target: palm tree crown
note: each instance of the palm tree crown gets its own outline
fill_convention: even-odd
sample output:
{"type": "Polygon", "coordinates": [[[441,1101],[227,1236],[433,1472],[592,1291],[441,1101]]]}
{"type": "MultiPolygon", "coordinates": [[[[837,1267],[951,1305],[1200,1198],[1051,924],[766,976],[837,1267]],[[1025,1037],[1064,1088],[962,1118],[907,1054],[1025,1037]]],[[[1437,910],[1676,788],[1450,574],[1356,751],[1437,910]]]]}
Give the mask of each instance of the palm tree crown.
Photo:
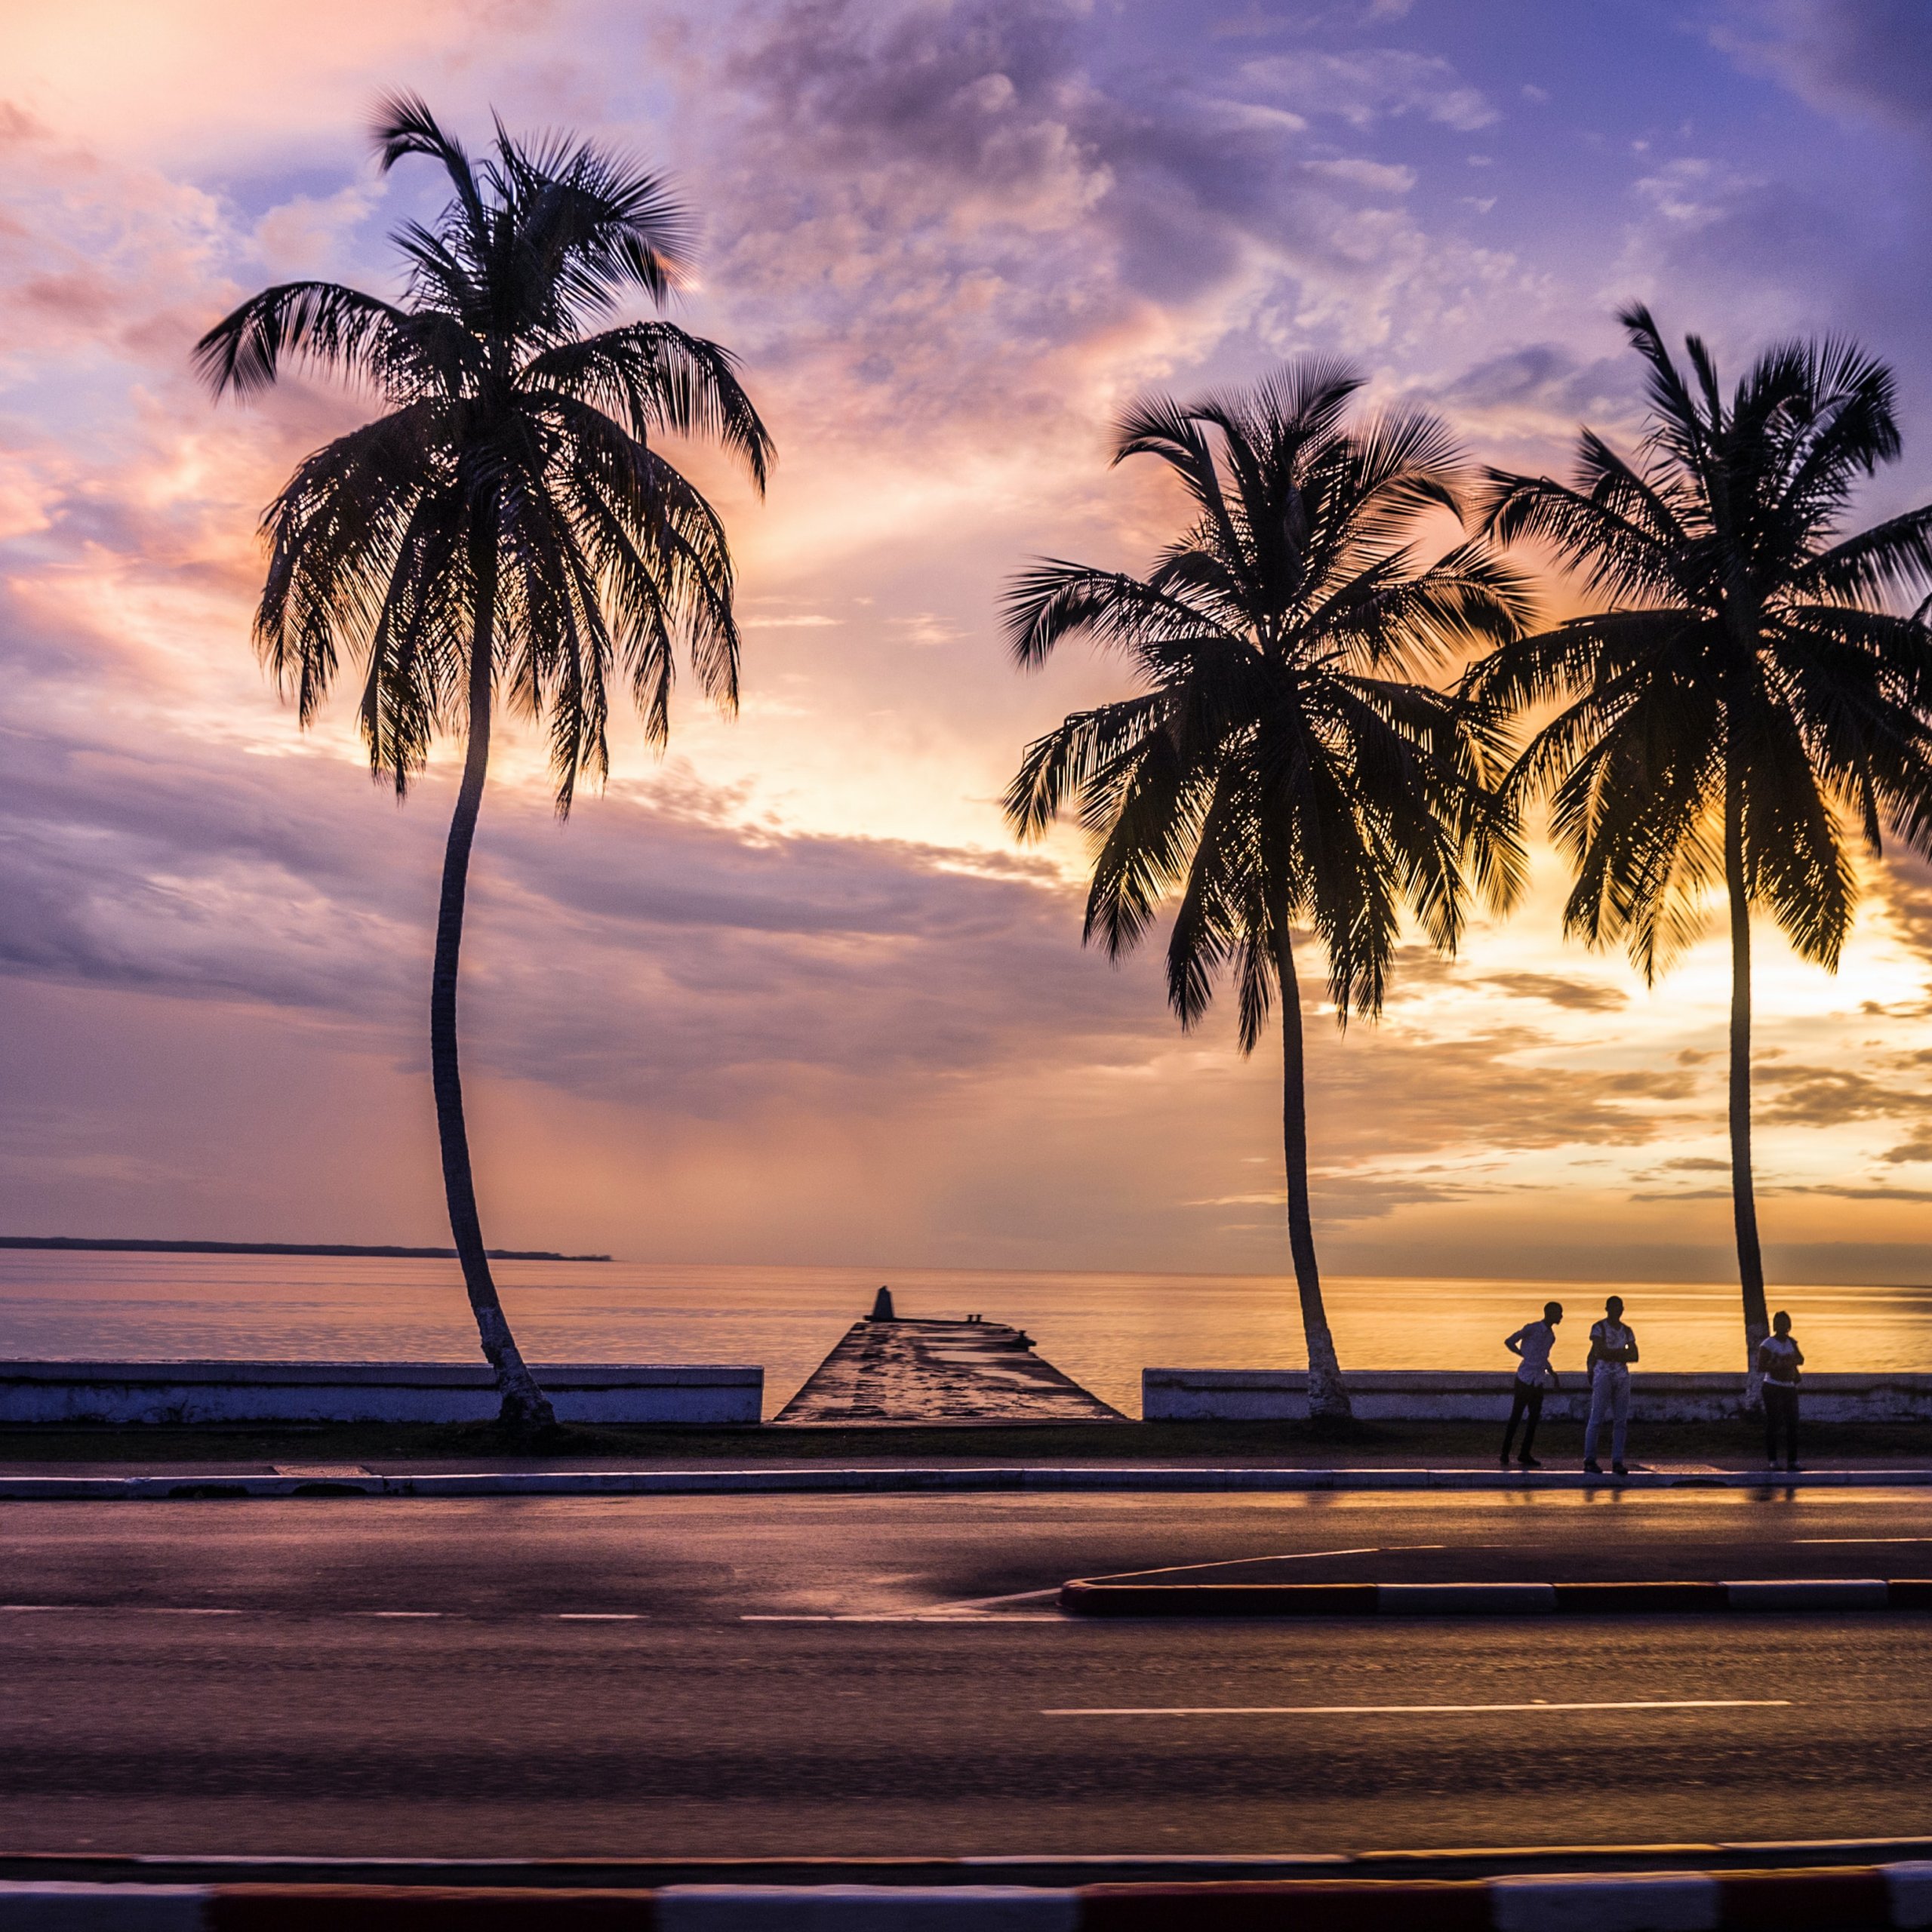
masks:
{"type": "Polygon", "coordinates": [[[521,144],[497,125],[494,155],[474,164],[417,99],[386,101],[375,136],[385,170],[409,155],[430,156],[448,171],[454,198],[434,226],[406,223],[396,238],[408,267],[408,296],[399,306],[331,282],[300,282],[269,288],[238,308],[198,345],[198,361],[215,390],[248,394],[274,383],[291,358],[359,380],[383,398],[387,413],[309,457],[263,518],[272,553],[256,629],[264,658],[310,721],[347,654],[364,664],[360,719],[374,764],[401,791],[423,763],[435,728],[463,725],[478,612],[491,604],[495,670],[521,710],[548,721],[560,809],[568,810],[580,776],[603,774],[610,680],[628,681],[655,742],[667,732],[674,640],[682,635],[701,688],[728,708],[736,703],[738,655],[731,562],[721,522],[705,498],[650,445],[663,432],[715,435],[743,459],[761,490],[772,447],[723,349],[659,320],[584,331],[610,316],[628,287],[662,300],[688,259],[688,221],[660,177],[561,137],[521,144]]]}
{"type": "Polygon", "coordinates": [[[431,998],[432,1064],[451,1226],[485,1353],[495,1369],[506,1420],[527,1425],[552,1419],[502,1314],[475,1201],[458,1066],[456,996],[468,865],[486,774],[492,712],[498,684],[524,714],[547,725],[558,812],[568,813],[580,778],[604,775],[611,685],[628,684],[654,743],[666,739],[675,645],[683,643],[701,688],[727,709],[736,705],[739,650],[731,559],[721,519],[706,499],[651,446],[663,432],[714,436],[743,460],[761,491],[772,446],[724,350],[661,321],[613,321],[627,291],[663,300],[688,256],[688,221],[659,177],[574,140],[517,141],[497,123],[493,154],[474,163],[417,99],[386,100],[374,136],[383,169],[417,155],[441,165],[453,195],[435,223],[406,223],[395,236],[409,269],[405,299],[395,304],[336,284],[307,281],[269,288],[243,304],[202,340],[196,358],[217,395],[269,386],[292,360],[360,382],[380,398],[384,413],[307,457],[263,519],[271,555],[254,630],[262,656],[309,723],[347,658],[361,665],[360,723],[374,770],[404,792],[439,728],[464,731],[468,748],[445,854],[431,998]]]}
{"type": "Polygon", "coordinates": [[[1223,968],[1235,979],[1243,1051],[1257,1044],[1275,999],[1282,1004],[1290,1237],[1309,1340],[1312,1404],[1329,1415],[1347,1413],[1321,1303],[1307,1206],[1299,1005],[1291,933],[1305,924],[1321,940],[1337,1018],[1379,1013],[1405,913],[1440,947],[1454,948],[1466,917],[1467,869],[1500,901],[1513,891],[1520,860],[1508,823],[1484,790],[1494,735],[1478,707],[1414,682],[1415,673],[1456,648],[1513,633],[1526,609],[1518,580],[1473,543],[1424,563],[1411,542],[1420,515],[1458,511],[1457,453],[1436,418],[1399,411],[1351,431],[1343,420],[1358,377],[1316,360],[1295,365],[1251,392],[1187,405],[1152,399],[1123,420],[1115,460],[1150,454],[1168,466],[1189,494],[1195,518],[1146,579],[1049,559],[1019,577],[1008,598],[1009,634],[1020,661],[1035,664],[1078,632],[1124,652],[1145,688],[1133,697],[1073,715],[1029,748],[1006,802],[1021,835],[1038,835],[1072,798],[1097,844],[1085,931],[1117,955],[1140,940],[1166,894],[1180,894],[1166,960],[1170,1001],[1186,1026],[1202,1017],[1223,968]]]}
{"type": "Polygon", "coordinates": [[[1620,318],[1646,365],[1652,429],[1634,461],[1584,430],[1574,485],[1492,471],[1485,528],[1498,540],[1543,542],[1606,601],[1604,608],[1507,644],[1471,674],[1470,694],[1498,708],[1559,707],[1528,742],[1508,780],[1512,796],[1549,795],[1554,834],[1577,869],[1565,926],[1592,944],[1623,941],[1647,980],[1654,979],[1700,929],[1708,892],[1721,883],[1730,895],[1734,974],[1731,1106],[1737,1229],[1751,1359],[1767,1329],[1749,1155],[1749,908],[1766,910],[1802,956],[1834,967],[1851,924],[1859,887],[1854,846],[1879,854],[1887,830],[1932,852],[1932,656],[1924,626],[1892,606],[1932,577],[1932,507],[1914,510],[1848,537],[1841,529],[1857,485],[1900,452],[1890,376],[1848,343],[1788,343],[1764,354],[1726,397],[1705,343],[1690,337],[1687,374],[1673,360],[1647,310],[1638,306],[1620,318]]]}

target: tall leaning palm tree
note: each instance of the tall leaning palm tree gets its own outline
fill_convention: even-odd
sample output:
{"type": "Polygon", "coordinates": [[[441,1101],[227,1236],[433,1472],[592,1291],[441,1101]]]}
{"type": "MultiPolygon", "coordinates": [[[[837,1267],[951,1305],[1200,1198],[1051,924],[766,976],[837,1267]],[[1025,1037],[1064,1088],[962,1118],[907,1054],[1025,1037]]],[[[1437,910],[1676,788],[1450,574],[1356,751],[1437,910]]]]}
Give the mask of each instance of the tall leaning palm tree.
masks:
{"type": "Polygon", "coordinates": [[[271,556],[254,629],[262,657],[309,724],[347,657],[361,666],[359,721],[375,773],[404,794],[440,730],[466,734],[466,755],[446,847],[431,989],[432,1070],[451,1227],[484,1352],[494,1371],[506,1424],[541,1426],[553,1417],[503,1315],[481,1231],[462,1103],[456,998],[466,881],[498,695],[546,728],[559,814],[568,814],[579,780],[605,774],[610,686],[628,685],[655,744],[667,734],[675,648],[681,643],[706,695],[728,710],[736,704],[738,655],[731,555],[717,512],[652,445],[663,432],[712,435],[743,460],[761,491],[772,446],[724,350],[660,320],[615,321],[627,293],[663,300],[688,257],[688,218],[660,177],[589,145],[558,137],[521,143],[498,125],[490,156],[474,162],[414,96],[384,101],[374,137],[385,171],[411,155],[440,164],[453,192],[439,219],[396,232],[408,279],[399,304],[329,282],[303,281],[266,289],[208,331],[196,355],[216,394],[260,391],[294,362],[354,380],[381,398],[382,414],[306,457],[263,519],[271,556]]]}
{"type": "Polygon", "coordinates": [[[1303,1032],[1294,931],[1309,926],[1321,943],[1337,1020],[1378,1014],[1406,911],[1439,949],[1453,949],[1464,922],[1469,874],[1499,903],[1514,892],[1521,862],[1509,823],[1485,788],[1496,736],[1478,707],[1414,682],[1414,674],[1450,651],[1514,635],[1527,609],[1516,578],[1473,543],[1424,561],[1415,541],[1420,516],[1458,509],[1457,454],[1437,419],[1402,411],[1351,430],[1343,420],[1360,379],[1336,365],[1309,360],[1244,392],[1185,405],[1155,398],[1132,408],[1121,425],[1115,460],[1149,454],[1168,466],[1189,495],[1195,518],[1145,578],[1048,559],[1017,577],[1008,597],[1009,638],[1021,664],[1035,665],[1075,633],[1124,653],[1143,688],[1130,697],[1073,715],[1029,747],[1006,805],[1021,836],[1040,835],[1071,798],[1097,844],[1084,933],[1117,957],[1140,940],[1166,894],[1180,894],[1166,958],[1169,1000],[1185,1027],[1201,1019],[1223,968],[1235,977],[1243,1052],[1257,1045],[1275,1001],[1281,1004],[1287,1234],[1307,1346],[1311,1416],[1333,1422],[1351,1414],[1323,1301],[1309,1204],[1303,1032]]]}
{"type": "Polygon", "coordinates": [[[1634,461],[1584,430],[1574,485],[1494,471],[1484,527],[1498,540],[1539,540],[1577,572],[1604,607],[1504,646],[1472,673],[1470,693],[1491,706],[1560,707],[1524,749],[1508,783],[1514,794],[1552,798],[1553,832],[1577,869],[1565,928],[1593,945],[1623,940],[1648,982],[1697,934],[1708,894],[1721,888],[1727,906],[1732,970],[1728,1108],[1735,1229],[1749,1374],[1768,1326],[1751,1158],[1751,911],[1767,912],[1801,956],[1833,968],[1853,921],[1858,884],[1853,846],[1880,855],[1887,832],[1932,853],[1932,645],[1922,624],[1894,608],[1932,577],[1932,508],[1915,509],[1849,536],[1841,528],[1857,484],[1900,452],[1891,377],[1885,368],[1846,342],[1790,343],[1763,355],[1727,397],[1706,346],[1687,339],[1688,372],[1675,364],[1647,310],[1638,306],[1620,318],[1647,368],[1651,431],[1634,461]]]}

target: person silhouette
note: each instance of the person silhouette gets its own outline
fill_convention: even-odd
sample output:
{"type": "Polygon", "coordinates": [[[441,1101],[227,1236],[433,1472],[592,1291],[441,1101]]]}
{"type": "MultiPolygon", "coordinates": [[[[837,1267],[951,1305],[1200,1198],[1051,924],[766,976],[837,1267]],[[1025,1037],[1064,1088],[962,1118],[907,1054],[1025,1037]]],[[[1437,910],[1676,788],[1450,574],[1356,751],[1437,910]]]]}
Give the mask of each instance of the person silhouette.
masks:
{"type": "Polygon", "coordinates": [[[1527,1417],[1518,1462],[1525,1470],[1542,1466],[1532,1453],[1546,1390],[1561,1386],[1549,1358],[1555,1340],[1555,1329],[1564,1318],[1561,1304],[1553,1301],[1546,1303],[1541,1320],[1527,1324],[1506,1339],[1503,1346],[1521,1359],[1513,1383],[1511,1409],[1501,1451],[1500,1463],[1507,1467],[1519,1421],[1527,1417]]]}
{"type": "Polygon", "coordinates": [[[1804,1358],[1791,1331],[1792,1321],[1788,1312],[1779,1311],[1773,1318],[1774,1333],[1758,1344],[1758,1364],[1762,1377],[1761,1392],[1765,1424],[1767,1460],[1772,1469],[1779,1466],[1778,1443],[1780,1432],[1784,1438],[1786,1471],[1798,1472],[1797,1435],[1800,1371],[1804,1358]]]}
{"type": "Polygon", "coordinates": [[[1583,1469],[1591,1475],[1604,1473],[1595,1457],[1599,1431],[1607,1414],[1613,1419],[1612,1472],[1620,1476],[1628,1473],[1625,1462],[1630,1402],[1629,1366],[1639,1358],[1635,1332],[1623,1323],[1624,1303],[1614,1294],[1606,1300],[1604,1318],[1592,1326],[1586,1369],[1591,1377],[1591,1400],[1585,1436],[1583,1469]]]}

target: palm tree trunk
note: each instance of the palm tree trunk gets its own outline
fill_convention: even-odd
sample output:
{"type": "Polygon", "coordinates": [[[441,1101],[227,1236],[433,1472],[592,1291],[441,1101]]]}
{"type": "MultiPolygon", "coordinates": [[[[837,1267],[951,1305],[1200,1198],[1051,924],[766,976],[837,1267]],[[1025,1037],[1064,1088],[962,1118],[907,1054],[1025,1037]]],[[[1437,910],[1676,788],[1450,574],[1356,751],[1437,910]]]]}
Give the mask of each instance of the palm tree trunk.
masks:
{"type": "Polygon", "coordinates": [[[478,557],[477,608],[472,654],[466,752],[463,776],[448,838],[441,891],[431,1000],[432,1066],[445,1191],[451,1229],[483,1352],[495,1373],[503,1423],[521,1429],[554,1426],[554,1411],[525,1362],[501,1306],[481,1232],[465,1124],[458,1059],[457,991],[469,861],[487,774],[491,718],[494,580],[494,558],[478,557]]]}
{"type": "Polygon", "coordinates": [[[1312,1232],[1309,1192],[1303,1023],[1291,938],[1285,921],[1280,924],[1276,955],[1281,998],[1281,1029],[1284,1046],[1283,1132],[1287,1186],[1288,1231],[1308,1358],[1308,1402],[1311,1421],[1333,1423],[1352,1420],[1352,1407],[1340,1367],[1324,1304],[1312,1232]]]}
{"type": "Polygon", "coordinates": [[[1744,866],[1741,777],[1734,755],[1726,779],[1724,863],[1729,904],[1733,985],[1729,1044],[1729,1124],[1734,1222],[1747,1350],[1747,1405],[1760,1399],[1758,1347],[1770,1332],[1764,1274],[1755,1209],[1751,1152],[1751,968],[1749,896],[1744,866]]]}

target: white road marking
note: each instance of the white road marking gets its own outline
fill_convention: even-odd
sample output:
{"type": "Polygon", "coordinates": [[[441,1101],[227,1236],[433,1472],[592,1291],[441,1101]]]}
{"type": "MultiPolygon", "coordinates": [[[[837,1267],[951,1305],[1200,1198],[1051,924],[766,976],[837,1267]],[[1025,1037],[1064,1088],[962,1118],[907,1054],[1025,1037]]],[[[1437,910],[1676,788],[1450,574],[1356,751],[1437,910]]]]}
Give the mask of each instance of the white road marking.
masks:
{"type": "MultiPolygon", "coordinates": [[[[1109,1573],[1106,1577],[1089,1579],[1093,1581],[1117,1582],[1137,1577],[1226,1567],[1235,1567],[1253,1563],[1312,1559],[1379,1552],[1383,1546],[1362,1546],[1356,1548],[1237,1558],[1196,1564],[1174,1564],[1136,1572],[1109,1573]]],[[[1441,1548],[1440,1545],[1402,1547],[1441,1548]]]]}
{"type": "Polygon", "coordinates": [[[1040,1715],[1065,1717],[1097,1716],[1214,1716],[1273,1715],[1460,1714],[1492,1712],[1672,1709],[1715,1709],[1789,1707],[1792,1700],[1685,1700],[1561,1703],[1545,1702],[1465,1704],[1369,1705],[1291,1706],[1072,1707],[1044,1709],[1040,1715]]]}
{"type": "Polygon", "coordinates": [[[390,1620],[417,1620],[441,1618],[445,1614],[439,1612],[419,1611],[380,1611],[349,1614],[365,1615],[376,1619],[390,1620]]]}
{"type": "Polygon", "coordinates": [[[928,1611],[831,1614],[740,1614],[738,1621],[764,1623],[885,1624],[916,1623],[952,1626],[973,1624],[1002,1625],[1024,1623],[1064,1624],[1070,1620],[1058,1614],[1038,1615],[1023,1612],[976,1614],[948,1610],[942,1614],[928,1611]]]}
{"type": "Polygon", "coordinates": [[[1932,1542],[1932,1537],[1844,1537],[1799,1539],[1793,1540],[1794,1544],[1814,1546],[1860,1544],[1921,1544],[1932,1542]]]}
{"type": "Polygon", "coordinates": [[[63,1613],[109,1614],[144,1614],[170,1616],[235,1617],[257,1614],[242,1608],[141,1605],[95,1605],[82,1604],[0,1604],[0,1612],[29,1614],[63,1613]]]}
{"type": "Polygon", "coordinates": [[[1004,1604],[1057,1597],[1060,1586],[1057,1585],[1042,1589],[970,1600],[962,1600],[925,1607],[918,1614],[937,1615],[943,1613],[971,1611],[1004,1604]]]}
{"type": "Polygon", "coordinates": [[[598,1621],[623,1621],[645,1620],[641,1613],[555,1613],[555,1620],[598,1621]]]}
{"type": "Polygon", "coordinates": [[[828,1620],[833,1622],[863,1623],[917,1623],[943,1625],[987,1624],[1001,1625],[1023,1623],[1060,1623],[1070,1620],[1057,1613],[1042,1615],[1023,1612],[980,1614],[953,1612],[940,1614],[916,1611],[912,1612],[840,1614],[828,1620]]]}

